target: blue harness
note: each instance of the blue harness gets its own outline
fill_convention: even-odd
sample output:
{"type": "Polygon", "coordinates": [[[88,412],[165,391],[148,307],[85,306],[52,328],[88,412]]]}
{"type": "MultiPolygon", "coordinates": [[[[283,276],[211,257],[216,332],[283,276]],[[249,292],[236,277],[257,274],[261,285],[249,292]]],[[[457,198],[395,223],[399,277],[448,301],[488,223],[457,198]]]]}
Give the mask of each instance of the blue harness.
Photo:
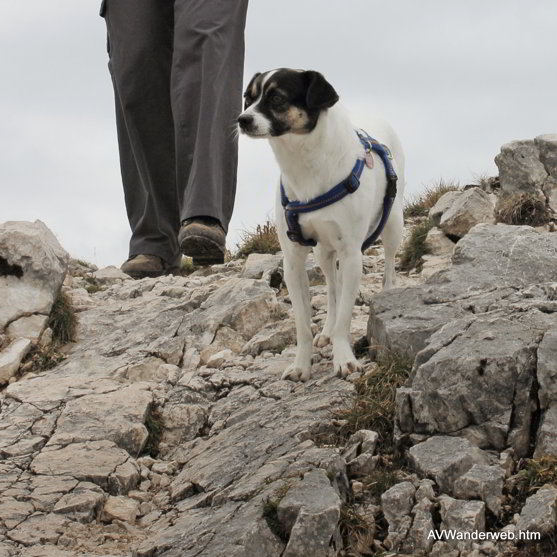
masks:
{"type": "MultiPolygon", "coordinates": [[[[286,222],[288,227],[287,235],[290,240],[305,246],[316,246],[316,240],[304,238],[298,219],[298,214],[311,212],[328,206],[343,198],[347,195],[355,192],[360,187],[360,178],[366,163],[363,158],[358,158],[349,176],[327,192],[307,202],[291,201],[287,198],[281,178],[280,186],[281,200],[285,213],[286,222]]],[[[361,247],[363,251],[373,244],[381,233],[387,221],[396,196],[397,176],[391,161],[391,154],[388,148],[372,138],[364,130],[357,130],[356,132],[367,154],[372,151],[378,154],[384,164],[387,178],[387,185],[381,218],[375,231],[364,242],[361,247]]]]}

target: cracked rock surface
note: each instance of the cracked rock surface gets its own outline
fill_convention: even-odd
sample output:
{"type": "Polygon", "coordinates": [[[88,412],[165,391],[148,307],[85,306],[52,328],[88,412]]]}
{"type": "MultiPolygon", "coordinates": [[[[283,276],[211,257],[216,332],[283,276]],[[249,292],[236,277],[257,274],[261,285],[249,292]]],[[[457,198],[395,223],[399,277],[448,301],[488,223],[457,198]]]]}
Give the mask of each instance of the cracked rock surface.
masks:
{"type": "MultiPolygon", "coordinates": [[[[311,434],[353,391],[352,383],[334,377],[329,348],[316,353],[312,380],[303,385],[279,379],[293,357],[295,327],[287,291],[280,289],[281,257],[258,257],[198,271],[187,277],[172,276],[134,281],[112,268],[94,272],[83,267],[67,276],[62,290],[74,301],[79,316],[78,341],[66,347],[66,359],[52,369],[17,375],[0,393],[0,556],[130,555],[231,556],[334,555],[341,545],[338,528],[342,490],[347,491],[346,463],[339,448],[315,446],[311,434]],[[288,493],[288,540],[276,535],[263,517],[264,504],[286,489],[288,493]]],[[[378,255],[366,257],[366,273],[353,319],[354,342],[366,334],[367,310],[362,301],[380,289],[383,258],[378,255]]],[[[317,330],[326,314],[318,300],[325,290],[310,259],[308,268],[313,274],[314,326],[317,330]]],[[[400,277],[409,285],[416,279],[400,277]]]]}

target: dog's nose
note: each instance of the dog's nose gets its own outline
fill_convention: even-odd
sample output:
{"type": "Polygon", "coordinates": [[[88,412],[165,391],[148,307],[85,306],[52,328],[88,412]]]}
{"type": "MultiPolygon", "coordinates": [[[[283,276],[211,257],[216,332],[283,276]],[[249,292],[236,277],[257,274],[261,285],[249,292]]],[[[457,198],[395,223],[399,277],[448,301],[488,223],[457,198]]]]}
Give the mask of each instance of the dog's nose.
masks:
{"type": "Polygon", "coordinates": [[[254,121],[254,116],[250,115],[243,114],[238,117],[238,123],[241,129],[245,131],[246,130],[252,125],[254,121]]]}

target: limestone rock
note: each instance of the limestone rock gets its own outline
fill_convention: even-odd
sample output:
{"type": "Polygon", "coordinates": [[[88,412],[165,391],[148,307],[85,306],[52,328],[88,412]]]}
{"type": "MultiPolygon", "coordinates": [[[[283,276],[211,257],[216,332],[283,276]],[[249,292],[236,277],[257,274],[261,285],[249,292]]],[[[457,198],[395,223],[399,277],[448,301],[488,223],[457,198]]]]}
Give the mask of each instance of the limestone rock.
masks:
{"type": "Polygon", "coordinates": [[[116,497],[110,496],[106,502],[102,511],[101,520],[105,522],[110,522],[114,520],[118,520],[134,524],[137,517],[139,506],[138,502],[129,498],[120,496],[116,497]]]}
{"type": "Polygon", "coordinates": [[[507,193],[528,192],[532,193],[540,190],[548,174],[543,164],[540,160],[540,154],[539,149],[534,140],[522,140],[518,141],[513,141],[502,146],[501,151],[495,158],[495,162],[498,167],[502,192],[507,193]]]}
{"type": "Polygon", "coordinates": [[[436,256],[443,256],[452,254],[455,244],[444,234],[442,230],[436,227],[432,227],[428,233],[425,240],[425,246],[428,254],[436,256]]]}
{"type": "Polygon", "coordinates": [[[296,339],[296,327],[292,320],[283,321],[279,324],[271,324],[261,330],[246,343],[242,349],[242,353],[256,356],[265,351],[276,352],[281,352],[286,347],[295,343],[296,339]]]}
{"type": "Polygon", "coordinates": [[[554,402],[549,408],[544,411],[538,432],[538,436],[536,442],[536,448],[534,453],[534,457],[537,458],[548,455],[557,456],[557,403],[554,402]]]}
{"type": "Polygon", "coordinates": [[[505,476],[504,470],[498,466],[479,465],[475,464],[471,469],[455,481],[454,486],[454,496],[461,499],[474,499],[479,498],[485,502],[486,506],[495,516],[499,516],[501,505],[503,487],[505,476]]]}
{"type": "Polygon", "coordinates": [[[444,211],[439,222],[439,227],[445,234],[459,238],[464,237],[469,231],[473,227],[479,223],[494,223],[495,219],[494,215],[495,201],[491,196],[479,188],[472,188],[461,192],[456,196],[448,209],[444,211]]]}
{"type": "Polygon", "coordinates": [[[58,421],[56,432],[50,440],[49,445],[64,445],[93,440],[111,440],[134,456],[138,456],[148,437],[148,433],[144,424],[149,408],[152,403],[152,394],[141,384],[134,384],[110,393],[84,396],[68,402],[58,421]]]}
{"type": "Polygon", "coordinates": [[[93,277],[100,283],[112,283],[117,281],[128,280],[132,280],[130,276],[125,273],[118,268],[114,266],[107,266],[109,267],[102,268],[94,272],[93,273],[93,277]]]}
{"type": "Polygon", "coordinates": [[[52,233],[42,222],[37,220],[33,223],[20,221],[9,221],[0,225],[0,291],[0,330],[4,329],[6,325],[22,316],[37,313],[48,315],[65,277],[69,258],[52,233]]]}
{"type": "Polygon", "coordinates": [[[398,549],[403,541],[405,539],[412,524],[411,511],[414,506],[416,489],[411,482],[406,481],[395,485],[381,495],[381,504],[383,513],[389,525],[389,530],[387,540],[388,546],[393,549],[398,549]]]}
{"type": "Polygon", "coordinates": [[[31,348],[32,344],[31,340],[24,338],[19,338],[11,342],[4,350],[0,352],[0,386],[8,382],[17,372],[23,359],[27,354],[31,348]]]}
{"type": "Polygon", "coordinates": [[[253,253],[248,255],[246,261],[242,270],[241,277],[253,279],[262,279],[269,283],[272,287],[279,287],[282,281],[282,255],[264,254],[253,253]]]}
{"type": "MultiPolygon", "coordinates": [[[[435,505],[427,498],[422,498],[414,507],[412,511],[412,525],[408,531],[408,535],[404,543],[403,549],[414,554],[429,555],[434,542],[431,533],[436,529],[433,521],[432,512],[435,505]]],[[[418,500],[416,491],[416,500],[418,500]]]]}
{"type": "Polygon", "coordinates": [[[129,459],[129,454],[109,441],[93,441],[82,443],[75,443],[59,449],[43,450],[32,462],[31,469],[35,474],[52,475],[68,475],[82,481],[89,481],[98,485],[107,491],[109,479],[117,467],[129,459]]]}
{"type": "Polygon", "coordinates": [[[539,532],[543,536],[554,534],[557,524],[557,488],[553,486],[544,486],[527,499],[516,524],[517,531],[539,532]]]}
{"type": "Polygon", "coordinates": [[[459,196],[460,192],[458,189],[453,191],[449,191],[442,195],[437,202],[429,211],[429,217],[437,227],[438,226],[443,215],[453,204],[459,196]]]}
{"type": "Polygon", "coordinates": [[[512,317],[478,316],[456,320],[442,328],[431,337],[428,346],[417,355],[412,386],[399,389],[397,393],[397,417],[401,431],[430,434],[460,431],[460,435],[476,440],[480,446],[504,451],[509,440],[517,455],[524,456],[529,448],[531,415],[533,411],[529,394],[533,386],[536,365],[535,346],[543,330],[543,322],[536,323],[537,315],[525,313],[517,319],[512,317]]]}
{"type": "Polygon", "coordinates": [[[539,344],[537,355],[537,377],[540,385],[539,398],[541,407],[546,408],[553,403],[557,403],[557,367],[554,362],[557,362],[557,326],[548,330],[539,344]]]}
{"type": "Polygon", "coordinates": [[[328,550],[331,539],[335,533],[340,515],[341,502],[339,496],[332,487],[324,470],[316,470],[307,473],[300,484],[291,488],[279,503],[277,510],[278,519],[286,531],[290,532],[290,538],[284,553],[283,557],[319,557],[325,555],[328,550]]]}
{"type": "Polygon", "coordinates": [[[6,332],[9,337],[13,339],[22,338],[26,338],[30,340],[34,343],[38,342],[48,321],[48,316],[37,314],[35,315],[21,317],[15,321],[14,321],[7,327],[6,332]]]}
{"type": "Polygon", "coordinates": [[[93,521],[97,517],[106,497],[103,491],[97,485],[86,482],[80,482],[72,492],[65,495],[57,502],[53,509],[53,513],[62,514],[71,519],[86,523],[93,521]]]}
{"type": "Polygon", "coordinates": [[[429,278],[425,284],[411,288],[395,289],[378,293],[372,299],[368,329],[368,339],[371,345],[387,346],[396,351],[408,353],[413,356],[423,348],[431,335],[448,322],[466,315],[483,313],[503,301],[515,288],[556,281],[557,263],[557,235],[549,233],[542,234],[529,227],[478,224],[454,247],[452,267],[429,278]]]}
{"type": "MultiPolygon", "coordinates": [[[[442,529],[455,531],[456,533],[477,532],[483,532],[485,529],[485,503],[478,501],[464,501],[452,498],[443,494],[438,499],[440,506],[440,513],[442,521],[442,529]]],[[[470,551],[472,547],[472,540],[447,540],[450,546],[456,547],[462,551],[470,551]]]]}
{"type": "Polygon", "coordinates": [[[453,485],[455,481],[469,470],[475,464],[490,464],[490,459],[488,454],[475,446],[467,440],[457,437],[435,436],[410,448],[409,453],[410,460],[413,466],[420,474],[434,479],[443,492],[452,493],[453,485]]]}
{"type": "Polygon", "coordinates": [[[63,516],[54,514],[36,514],[28,518],[12,530],[8,531],[8,537],[12,540],[25,546],[33,546],[47,543],[56,544],[61,535],[66,531],[68,521],[63,516]]]}

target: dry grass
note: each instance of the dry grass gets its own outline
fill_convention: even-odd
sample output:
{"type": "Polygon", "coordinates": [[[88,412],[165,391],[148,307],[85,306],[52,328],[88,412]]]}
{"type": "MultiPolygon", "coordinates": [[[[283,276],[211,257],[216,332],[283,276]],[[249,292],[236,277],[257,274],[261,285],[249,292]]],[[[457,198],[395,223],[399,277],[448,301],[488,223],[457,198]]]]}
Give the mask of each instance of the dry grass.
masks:
{"type": "Polygon", "coordinates": [[[145,422],[145,426],[148,432],[148,437],[145,446],[140,454],[150,456],[153,458],[157,458],[159,454],[159,447],[164,429],[164,423],[162,414],[158,406],[152,404],[148,412],[145,422]]]}
{"type": "Polygon", "coordinates": [[[25,372],[39,372],[51,369],[66,359],[66,355],[60,351],[59,347],[55,342],[50,345],[45,347],[39,345],[35,345],[27,356],[23,365],[22,368],[25,372]]]}
{"type": "Polygon", "coordinates": [[[519,464],[519,470],[515,475],[510,477],[506,482],[504,491],[508,502],[503,508],[503,513],[496,525],[500,527],[510,522],[515,514],[520,512],[524,505],[527,498],[532,495],[543,486],[549,484],[557,487],[557,456],[545,456],[537,459],[524,459],[519,464]]]}
{"type": "Polygon", "coordinates": [[[345,439],[360,429],[369,429],[378,433],[380,438],[378,453],[384,453],[393,451],[393,436],[395,416],[395,397],[397,388],[403,385],[408,378],[412,367],[412,361],[409,357],[385,350],[380,355],[376,369],[356,380],[355,385],[356,395],[350,407],[335,411],[335,417],[345,421],[340,433],[345,439]]]}
{"type": "Polygon", "coordinates": [[[366,518],[359,513],[354,505],[346,504],[341,509],[339,524],[341,534],[344,544],[344,551],[343,555],[347,557],[361,557],[374,555],[373,548],[372,550],[375,531],[374,523],[370,524],[366,518]]]}
{"type": "Polygon", "coordinates": [[[525,461],[524,466],[517,474],[518,484],[519,491],[528,496],[534,493],[542,486],[548,484],[557,486],[557,456],[545,456],[537,459],[530,459],[525,461]]]}
{"type": "Polygon", "coordinates": [[[241,235],[241,240],[237,247],[236,258],[246,257],[251,253],[274,254],[281,250],[276,229],[275,224],[269,220],[262,225],[258,225],[254,230],[243,231],[241,235]]]}
{"type": "Polygon", "coordinates": [[[420,193],[411,197],[405,202],[404,213],[406,217],[414,217],[427,216],[430,209],[436,204],[440,197],[449,191],[456,191],[460,189],[460,186],[457,181],[451,180],[446,181],[441,179],[431,186],[428,186],[420,193]]]}
{"type": "Polygon", "coordinates": [[[502,196],[497,203],[495,214],[497,222],[513,225],[518,225],[541,226],[548,223],[552,218],[552,214],[544,199],[533,194],[525,193],[519,193],[506,196],[502,196]]]}
{"type": "Polygon", "coordinates": [[[408,271],[415,268],[420,271],[423,255],[427,254],[427,250],[425,242],[428,232],[433,228],[434,224],[430,219],[427,219],[413,227],[409,238],[404,244],[400,258],[400,270],[404,271],[408,271]]]}
{"type": "Polygon", "coordinates": [[[77,319],[70,299],[64,292],[60,292],[53,305],[49,318],[48,325],[53,331],[53,341],[58,344],[64,344],[75,341],[77,325],[77,319]]]}

